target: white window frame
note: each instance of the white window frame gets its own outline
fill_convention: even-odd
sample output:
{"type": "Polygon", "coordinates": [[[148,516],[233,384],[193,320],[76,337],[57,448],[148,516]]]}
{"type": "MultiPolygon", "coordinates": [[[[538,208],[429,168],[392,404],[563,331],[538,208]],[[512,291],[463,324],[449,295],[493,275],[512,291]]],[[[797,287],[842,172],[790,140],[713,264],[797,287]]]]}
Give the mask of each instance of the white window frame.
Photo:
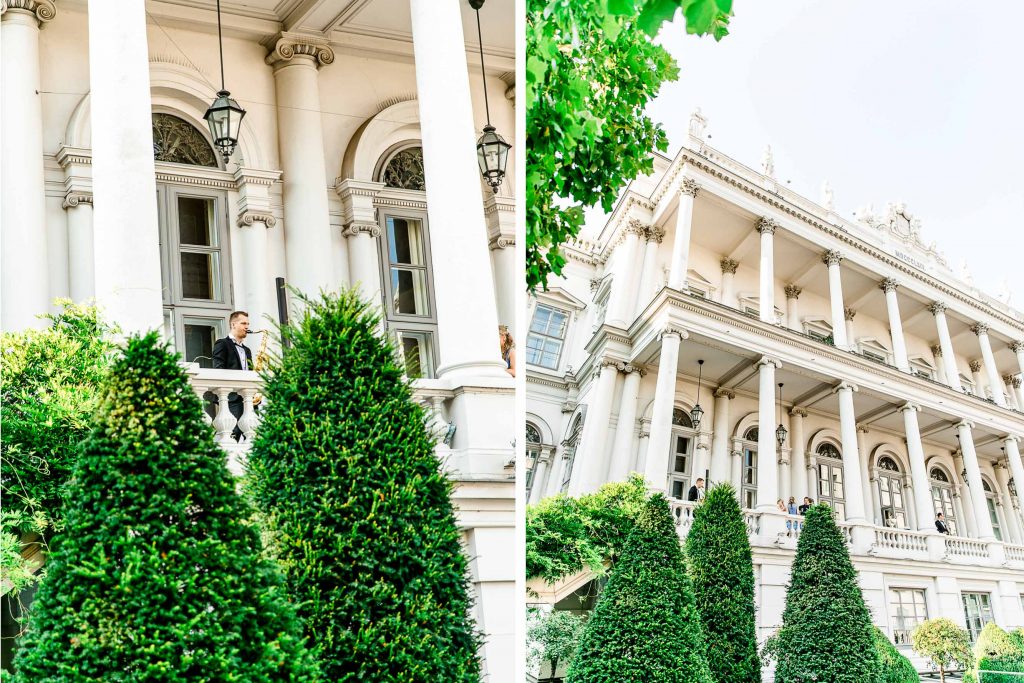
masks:
{"type": "MultiPolygon", "coordinates": [[[[674,418],[671,425],[670,451],[668,461],[669,468],[667,472],[667,492],[671,498],[676,484],[680,484],[682,495],[677,498],[685,501],[691,484],[695,479],[694,464],[698,431],[685,425],[677,424],[674,418]],[[684,471],[678,471],[674,468],[677,454],[686,459],[684,471]],[[687,447],[682,451],[677,450],[678,439],[687,439],[687,447]]],[[[689,416],[682,407],[674,407],[673,412],[677,410],[682,411],[686,421],[690,421],[689,416]]],[[[698,472],[697,476],[701,476],[698,472]]]]}
{"type": "Polygon", "coordinates": [[[935,367],[922,357],[917,356],[908,358],[911,374],[923,377],[930,380],[936,381],[937,376],[937,372],[935,367]]]}
{"type": "MultiPolygon", "coordinates": [[[[816,490],[817,496],[814,502],[828,502],[837,521],[846,521],[846,501],[845,496],[849,485],[845,477],[845,473],[842,466],[842,452],[841,445],[827,441],[819,445],[814,453],[817,468],[816,475],[817,485],[816,490]],[[822,467],[827,467],[830,473],[836,468],[841,475],[841,482],[843,490],[842,496],[835,496],[835,477],[829,478],[829,496],[821,493],[822,467]],[[834,447],[839,454],[838,458],[822,455],[820,449],[827,444],[834,447]],[[842,513],[835,508],[838,500],[842,505],[842,513]]],[[[855,496],[860,492],[853,492],[855,496]]]]}
{"type": "Polygon", "coordinates": [[[937,471],[948,477],[947,473],[940,469],[933,466],[929,470],[928,476],[929,480],[929,492],[932,502],[933,514],[942,512],[947,527],[950,531],[950,535],[957,536],[962,536],[959,521],[956,517],[956,509],[954,501],[954,489],[952,481],[942,481],[932,477],[932,472],[937,471]],[[948,492],[948,507],[945,499],[942,494],[942,490],[948,492]]]}
{"type": "Polygon", "coordinates": [[[927,590],[919,587],[895,586],[889,586],[889,593],[890,625],[894,645],[905,647],[910,646],[910,632],[918,625],[928,618],[927,590]],[[902,615],[897,616],[897,610],[909,604],[913,613],[909,619],[902,615]],[[909,603],[904,601],[904,594],[910,594],[911,599],[909,603]],[[919,607],[923,608],[923,614],[918,613],[919,607]],[[908,621],[913,621],[912,625],[908,629],[908,621]],[[899,597],[898,601],[894,603],[893,597],[899,597]],[[919,606],[916,597],[921,597],[919,606]]]}
{"type": "Polygon", "coordinates": [[[823,318],[819,317],[805,317],[800,321],[805,335],[815,339],[824,343],[826,338],[831,337],[834,345],[834,330],[831,324],[823,318]]]}
{"type": "Polygon", "coordinates": [[[890,460],[898,466],[896,470],[883,469],[879,463],[877,482],[880,509],[879,513],[882,519],[883,526],[885,526],[884,509],[892,509],[894,517],[898,522],[901,515],[903,519],[903,524],[890,528],[909,529],[910,527],[906,488],[904,484],[904,474],[898,459],[890,455],[884,455],[878,460],[886,459],[890,460]],[[897,508],[893,495],[894,485],[898,491],[902,504],[897,508]],[[883,503],[886,492],[893,504],[887,506],[883,503]]]}
{"type": "Polygon", "coordinates": [[[984,626],[995,621],[992,603],[991,592],[979,591],[961,591],[961,603],[964,610],[966,624],[969,635],[970,642],[973,644],[977,639],[984,626]],[[988,620],[982,622],[976,632],[972,625],[972,616],[968,609],[968,596],[972,597],[970,601],[977,603],[977,613],[975,616],[977,620],[984,620],[986,610],[988,615],[988,620]]]}
{"type": "MultiPolygon", "coordinates": [[[[738,298],[739,306],[739,310],[745,314],[752,317],[759,318],[760,314],[760,297],[757,295],[749,294],[741,294],[738,298]]],[[[773,306],[774,320],[774,325],[782,325],[784,314],[777,306],[773,306]]]]}
{"type": "Polygon", "coordinates": [[[754,509],[757,503],[758,477],[758,441],[754,439],[746,439],[753,429],[759,429],[759,425],[754,425],[746,430],[740,443],[741,452],[740,475],[740,503],[742,509],[754,509]],[[751,505],[746,505],[748,494],[751,505]]]}
{"type": "MultiPolygon", "coordinates": [[[[528,330],[524,356],[527,364],[533,366],[553,371],[557,371],[561,367],[572,318],[572,311],[544,302],[538,301],[531,314],[528,330]],[[563,333],[560,337],[533,330],[538,311],[542,307],[554,313],[564,315],[565,319],[563,333]],[[559,345],[554,365],[547,365],[531,360],[530,337],[540,338],[546,344],[548,340],[556,340],[559,345]]],[[[536,360],[543,360],[543,350],[536,360]]],[[[550,330],[550,315],[547,329],[550,330]]]]}
{"type": "Polygon", "coordinates": [[[893,365],[893,359],[892,352],[875,338],[865,337],[857,340],[856,346],[859,354],[870,360],[888,365],[893,365]]]}

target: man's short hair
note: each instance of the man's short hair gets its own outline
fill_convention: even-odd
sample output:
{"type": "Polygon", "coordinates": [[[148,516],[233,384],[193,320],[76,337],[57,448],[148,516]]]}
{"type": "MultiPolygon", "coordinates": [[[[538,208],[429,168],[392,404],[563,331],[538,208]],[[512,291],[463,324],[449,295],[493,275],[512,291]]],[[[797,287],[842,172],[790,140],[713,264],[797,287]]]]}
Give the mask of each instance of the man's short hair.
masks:
{"type": "Polygon", "coordinates": [[[938,512],[937,514],[936,512],[936,517],[942,517],[943,515],[943,513],[942,512],[938,512]]]}
{"type": "Polygon", "coordinates": [[[250,316],[246,311],[235,311],[230,314],[229,321],[229,325],[234,323],[236,319],[243,316],[247,318],[250,316]]]}
{"type": "Polygon", "coordinates": [[[697,477],[696,482],[702,482],[705,480],[702,478],[698,478],[697,477]]]}

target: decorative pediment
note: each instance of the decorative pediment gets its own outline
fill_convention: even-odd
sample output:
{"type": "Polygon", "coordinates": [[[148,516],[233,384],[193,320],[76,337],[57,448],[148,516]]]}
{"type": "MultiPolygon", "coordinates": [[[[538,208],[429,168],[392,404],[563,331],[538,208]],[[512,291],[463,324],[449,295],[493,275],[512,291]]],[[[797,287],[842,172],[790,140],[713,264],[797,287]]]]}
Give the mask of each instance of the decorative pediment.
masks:
{"type": "Polygon", "coordinates": [[[544,291],[539,291],[535,293],[536,298],[544,302],[560,308],[569,308],[578,311],[580,311],[586,308],[586,303],[563,288],[557,287],[552,287],[544,291]]]}
{"type": "Polygon", "coordinates": [[[876,214],[871,204],[856,211],[858,220],[881,233],[896,245],[907,248],[907,253],[896,253],[900,256],[913,263],[915,259],[923,261],[932,260],[945,267],[949,267],[946,258],[938,249],[935,240],[927,244],[922,240],[922,224],[920,219],[908,211],[904,202],[888,202],[883,214],[876,214]]]}

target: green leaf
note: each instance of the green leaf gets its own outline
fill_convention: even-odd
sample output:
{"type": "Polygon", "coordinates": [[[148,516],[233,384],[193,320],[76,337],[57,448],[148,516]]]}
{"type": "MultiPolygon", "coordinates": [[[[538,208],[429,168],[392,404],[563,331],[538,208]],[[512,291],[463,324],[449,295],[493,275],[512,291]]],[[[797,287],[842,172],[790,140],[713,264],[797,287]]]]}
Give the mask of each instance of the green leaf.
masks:
{"type": "Polygon", "coordinates": [[[649,0],[644,4],[637,21],[638,27],[651,37],[655,37],[664,23],[672,20],[679,8],[679,0],[649,0]]]}

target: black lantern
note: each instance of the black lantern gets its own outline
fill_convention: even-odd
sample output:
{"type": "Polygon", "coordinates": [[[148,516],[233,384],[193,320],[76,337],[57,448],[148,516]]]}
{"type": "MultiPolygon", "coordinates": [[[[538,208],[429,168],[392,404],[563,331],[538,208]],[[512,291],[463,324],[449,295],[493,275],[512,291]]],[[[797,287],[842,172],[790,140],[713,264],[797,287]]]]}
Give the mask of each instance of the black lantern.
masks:
{"type": "Polygon", "coordinates": [[[484,0],[469,0],[470,6],[475,10],[478,29],[478,39],[480,51],[481,67],[487,123],[483,130],[483,135],[478,139],[476,147],[479,167],[481,174],[496,195],[505,175],[509,151],[512,147],[496,130],[490,121],[486,80],[479,9],[483,6],[484,0]]]}
{"type": "Polygon", "coordinates": [[[220,0],[217,1],[218,39],[219,44],[222,87],[215,100],[208,109],[204,116],[210,130],[215,145],[227,164],[237,145],[241,122],[246,113],[230,95],[225,86],[220,4],[220,0]]]}
{"type": "Polygon", "coordinates": [[[776,434],[777,442],[780,448],[784,445],[788,434],[788,432],[782,423],[782,393],[783,383],[778,383],[779,391],[779,408],[780,422],[776,430],[776,434]]]}
{"type": "Polygon", "coordinates": [[[703,360],[698,360],[699,372],[697,394],[697,399],[695,404],[690,413],[691,421],[694,429],[699,430],[700,423],[704,412],[699,403],[699,397],[701,385],[703,360]]]}

